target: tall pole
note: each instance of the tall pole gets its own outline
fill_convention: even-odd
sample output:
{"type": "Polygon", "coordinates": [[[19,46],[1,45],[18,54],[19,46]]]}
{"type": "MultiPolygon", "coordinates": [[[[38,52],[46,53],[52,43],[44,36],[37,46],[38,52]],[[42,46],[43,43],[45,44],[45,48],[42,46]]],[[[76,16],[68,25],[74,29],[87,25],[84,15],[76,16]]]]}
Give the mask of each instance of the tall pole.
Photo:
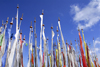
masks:
{"type": "MultiPolygon", "coordinates": [[[[60,54],[59,47],[60,49],[59,44],[58,35],[59,37],[58,32],[58,25],[57,27],[57,31],[56,29],[57,35],[57,43],[58,55],[58,61],[60,61],[60,57],[59,56],[60,54]]],[[[59,65],[57,66],[60,66],[60,62],[59,65]]]]}
{"type": "Polygon", "coordinates": [[[12,38],[10,39],[11,34],[11,30],[13,23],[13,17],[11,22],[10,23],[10,27],[8,35],[9,33],[9,43],[7,53],[6,65],[4,66],[7,67],[8,65],[8,59],[10,52],[11,46],[11,42],[12,38]]]}
{"type": "Polygon", "coordinates": [[[78,57],[77,47],[76,38],[75,41],[76,51],[75,56],[76,54],[76,59],[77,61],[78,57]]]}
{"type": "Polygon", "coordinates": [[[43,16],[44,14],[42,9],[42,15],[40,15],[41,21],[41,25],[40,23],[41,28],[40,35],[40,67],[42,67],[42,34],[43,30],[42,32],[43,28],[43,16]]]}
{"type": "Polygon", "coordinates": [[[7,27],[6,29],[7,26],[9,17],[7,17],[7,20],[5,24],[5,28],[3,29],[5,29],[3,35],[4,33],[3,37],[4,35],[3,40],[1,49],[2,51],[2,57],[4,55],[5,45],[5,35],[6,31],[7,27]]]}
{"type": "Polygon", "coordinates": [[[94,60],[96,60],[96,56],[95,47],[94,39],[93,37],[93,41],[94,49],[94,60]]]}
{"type": "Polygon", "coordinates": [[[17,14],[15,20],[16,18],[16,32],[17,34],[18,26],[18,13],[19,5],[17,5],[17,14]]]}
{"type": "Polygon", "coordinates": [[[30,55],[31,45],[33,44],[30,43],[31,39],[31,29],[33,28],[32,25],[32,20],[31,23],[29,35],[29,58],[28,62],[27,67],[30,67],[30,55]]]}
{"type": "MultiPolygon", "coordinates": [[[[19,67],[19,64],[21,67],[21,59],[22,61],[21,57],[22,53],[19,52],[22,52],[22,47],[19,46],[21,45],[20,41],[23,41],[19,38],[20,40],[19,39],[19,45],[17,42],[16,48],[16,52],[15,59],[16,57],[15,66],[14,67],[16,66],[19,67]],[[19,56],[20,54],[20,58],[19,56]]],[[[21,23],[23,19],[23,13],[21,19],[20,17],[20,21],[19,28],[17,25],[18,30],[20,30],[20,36],[21,35],[22,37],[22,29],[21,31],[20,29],[21,23]]]]}
{"type": "Polygon", "coordinates": [[[52,37],[51,42],[52,40],[51,45],[52,43],[51,50],[51,56],[52,60],[51,58],[52,62],[51,64],[53,64],[51,66],[53,67],[54,66],[53,62],[54,64],[53,53],[53,33],[52,35],[53,30],[53,26],[51,26],[51,31],[52,37]]]}
{"type": "Polygon", "coordinates": [[[66,52],[66,48],[63,35],[62,32],[60,22],[60,18],[58,18],[58,23],[61,35],[62,42],[64,55],[65,59],[65,66],[67,65],[66,58],[67,60],[66,55],[67,57],[66,52]]]}
{"type": "Polygon", "coordinates": [[[34,33],[35,45],[35,67],[38,67],[37,62],[37,40],[36,27],[36,17],[34,20],[34,33]]]}
{"type": "Polygon", "coordinates": [[[48,44],[48,39],[49,41],[48,36],[46,42],[47,40],[47,49],[48,47],[47,52],[47,67],[49,67],[49,55],[48,57],[49,51],[48,53],[49,49],[48,44]]]}

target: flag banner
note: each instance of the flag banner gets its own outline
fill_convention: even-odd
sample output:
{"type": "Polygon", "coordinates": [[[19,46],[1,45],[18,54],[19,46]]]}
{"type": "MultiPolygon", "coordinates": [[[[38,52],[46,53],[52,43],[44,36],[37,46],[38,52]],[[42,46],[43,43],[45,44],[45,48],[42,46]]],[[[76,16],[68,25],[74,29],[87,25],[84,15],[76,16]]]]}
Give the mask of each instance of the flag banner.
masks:
{"type": "Polygon", "coordinates": [[[28,45],[26,42],[26,47],[28,45]]]}
{"type": "Polygon", "coordinates": [[[96,61],[94,60],[95,67],[97,67],[96,61]]]}
{"type": "Polygon", "coordinates": [[[51,54],[50,57],[50,67],[52,67],[51,58],[51,54]]]}
{"type": "Polygon", "coordinates": [[[9,65],[9,67],[11,67],[13,62],[13,59],[14,55],[17,42],[19,34],[19,29],[15,35],[15,38],[14,43],[12,47],[10,55],[8,59],[9,65]]]}
{"type": "Polygon", "coordinates": [[[53,40],[54,34],[55,36],[53,29],[52,31],[52,40],[51,51],[51,55],[52,67],[54,66],[54,61],[53,50],[53,40]]]}
{"type": "Polygon", "coordinates": [[[59,67],[58,55],[58,50],[56,48],[56,66],[59,67]]]}
{"type": "Polygon", "coordinates": [[[41,24],[40,28],[41,26],[40,37],[40,50],[39,54],[40,58],[40,67],[42,67],[42,32],[43,26],[42,28],[43,22],[43,15],[40,15],[41,20],[41,24]]]}
{"type": "Polygon", "coordinates": [[[59,65],[62,66],[61,55],[61,50],[60,43],[58,43],[58,48],[59,52],[58,57],[59,55],[59,65]]]}
{"type": "Polygon", "coordinates": [[[44,52],[43,55],[42,67],[44,67],[44,52]]]}
{"type": "Polygon", "coordinates": [[[66,67],[65,63],[65,59],[64,54],[62,51],[63,59],[63,67],[66,67]]]}
{"type": "Polygon", "coordinates": [[[87,52],[86,44],[84,34],[82,29],[83,40],[84,42],[85,51],[87,63],[89,65],[88,61],[87,52]]]}
{"type": "Polygon", "coordinates": [[[82,58],[83,66],[83,67],[87,67],[86,61],[85,58],[83,49],[82,44],[82,39],[79,31],[79,35],[80,43],[80,47],[81,51],[80,49],[82,58]]]}
{"type": "Polygon", "coordinates": [[[31,30],[30,28],[29,37],[29,56],[28,54],[29,57],[27,67],[30,67],[30,50],[32,50],[32,43],[30,43],[31,39],[31,30]]]}
{"type": "Polygon", "coordinates": [[[80,67],[82,67],[81,64],[81,56],[79,54],[79,57],[80,67]]]}
{"type": "Polygon", "coordinates": [[[87,55],[88,63],[88,67],[92,67],[90,65],[90,60],[89,53],[88,46],[86,44],[87,51],[87,55]]]}
{"type": "Polygon", "coordinates": [[[2,45],[1,49],[2,53],[2,57],[3,56],[5,48],[5,44],[6,46],[5,41],[5,36],[7,25],[8,24],[3,25],[5,26],[4,29],[3,35],[3,39],[1,43],[2,45]]]}
{"type": "Polygon", "coordinates": [[[43,34],[44,46],[44,58],[45,62],[44,62],[46,67],[47,67],[47,50],[46,43],[46,39],[44,31],[45,27],[43,27],[43,34]]]}
{"type": "Polygon", "coordinates": [[[66,52],[66,48],[63,36],[61,28],[60,21],[58,21],[58,25],[60,30],[62,42],[64,54],[65,56],[65,62],[67,66],[66,58],[67,60],[66,55],[67,57],[66,52]]]}
{"type": "Polygon", "coordinates": [[[52,40],[55,34],[53,30],[52,31],[52,40]]]}
{"type": "Polygon", "coordinates": [[[1,49],[3,39],[3,35],[5,34],[1,34],[0,37],[0,51],[1,49]]]}
{"type": "Polygon", "coordinates": [[[34,60],[33,51],[31,55],[31,61],[33,67],[34,65],[34,60]]]}
{"type": "Polygon", "coordinates": [[[7,44],[5,50],[5,52],[2,58],[2,67],[5,67],[7,54],[8,45],[8,41],[7,39],[7,44]]]}

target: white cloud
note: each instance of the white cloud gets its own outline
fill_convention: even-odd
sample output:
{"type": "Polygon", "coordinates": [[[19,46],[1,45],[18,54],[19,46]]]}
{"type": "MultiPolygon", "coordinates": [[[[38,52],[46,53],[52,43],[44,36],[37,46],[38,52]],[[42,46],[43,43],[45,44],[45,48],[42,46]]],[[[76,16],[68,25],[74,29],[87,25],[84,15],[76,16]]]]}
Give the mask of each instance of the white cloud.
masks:
{"type": "Polygon", "coordinates": [[[79,26],[80,30],[81,28],[85,29],[90,28],[94,25],[98,23],[100,19],[100,0],[93,0],[95,1],[92,0],[89,4],[82,8],[80,8],[80,7],[76,5],[72,5],[71,8],[71,13],[74,14],[73,20],[78,24],[77,29],[79,26]]]}
{"type": "Polygon", "coordinates": [[[94,42],[95,47],[97,44],[100,44],[100,38],[98,37],[94,42]]]}
{"type": "Polygon", "coordinates": [[[95,48],[95,52],[98,52],[99,50],[99,48],[95,48]]]}

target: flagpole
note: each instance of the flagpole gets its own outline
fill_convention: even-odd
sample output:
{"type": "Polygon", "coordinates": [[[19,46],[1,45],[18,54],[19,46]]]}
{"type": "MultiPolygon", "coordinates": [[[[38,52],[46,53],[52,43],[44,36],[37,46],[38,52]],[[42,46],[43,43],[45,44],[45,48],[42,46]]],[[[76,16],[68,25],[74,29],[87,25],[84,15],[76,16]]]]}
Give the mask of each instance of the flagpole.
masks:
{"type": "Polygon", "coordinates": [[[44,14],[42,9],[42,15],[40,15],[41,20],[41,24],[40,27],[41,25],[40,37],[40,67],[42,67],[42,36],[43,24],[43,16],[44,14]]]}
{"type": "Polygon", "coordinates": [[[58,33],[58,25],[57,27],[57,31],[56,29],[57,33],[57,38],[58,50],[58,58],[59,64],[57,65],[61,67],[62,66],[61,57],[61,52],[60,43],[60,39],[58,39],[59,34],[58,33]]]}
{"type": "Polygon", "coordinates": [[[49,57],[48,56],[49,52],[48,43],[48,39],[49,41],[48,36],[46,42],[47,40],[47,49],[48,47],[47,52],[47,67],[49,67],[49,57]]]}
{"type": "Polygon", "coordinates": [[[51,42],[52,40],[51,45],[52,43],[51,50],[51,57],[52,65],[51,66],[53,67],[54,65],[53,54],[53,32],[52,34],[53,30],[53,26],[51,26],[51,33],[52,35],[51,42]]]}
{"type": "Polygon", "coordinates": [[[7,17],[7,22],[6,20],[5,27],[4,33],[3,37],[4,35],[3,39],[2,48],[1,46],[2,53],[2,57],[4,55],[5,45],[5,34],[8,22],[9,17],[7,17]]]}
{"type": "Polygon", "coordinates": [[[45,28],[43,23],[43,36],[44,46],[43,44],[44,48],[44,61],[42,65],[45,65],[45,67],[47,62],[47,58],[46,53],[47,55],[46,50],[47,52],[46,45],[46,39],[44,31],[45,28]]]}
{"type": "Polygon", "coordinates": [[[78,28],[79,33],[80,43],[80,49],[82,58],[83,66],[83,67],[87,67],[87,66],[84,54],[82,43],[82,39],[80,34],[80,30],[78,28]]]}
{"type": "Polygon", "coordinates": [[[14,53],[17,47],[16,48],[17,44],[17,43],[19,35],[18,22],[18,11],[19,5],[17,5],[17,14],[15,20],[16,18],[16,31],[14,43],[12,47],[11,52],[9,58],[9,67],[11,67],[13,63],[13,61],[14,53]]]}
{"type": "Polygon", "coordinates": [[[81,29],[82,31],[83,38],[85,50],[86,58],[87,64],[90,64],[88,62],[87,51],[86,44],[84,36],[83,29],[81,29]]]}
{"type": "MultiPolygon", "coordinates": [[[[18,53],[19,55],[18,49],[19,51],[19,45],[16,45],[16,50],[15,48],[16,52],[16,56],[15,59],[16,57],[15,63],[15,67],[17,62],[17,67],[19,66],[19,61],[18,57],[19,59],[18,53]]],[[[16,34],[18,30],[18,13],[19,5],[17,5],[17,14],[15,18],[16,20],[16,34]]]]}
{"type": "MultiPolygon", "coordinates": [[[[57,44],[58,54],[58,61],[60,61],[60,57],[59,56],[60,56],[60,52],[59,47],[60,49],[58,37],[59,36],[58,31],[58,25],[57,27],[57,31],[56,29],[57,35],[57,44]]],[[[60,66],[60,62],[59,62],[57,67],[60,66]]]]}
{"type": "MultiPolygon", "coordinates": [[[[21,42],[19,43],[20,45],[17,44],[16,46],[16,62],[15,62],[15,66],[19,67],[19,65],[22,66],[20,65],[21,64],[22,57],[21,56],[22,56],[22,53],[20,53],[20,49],[22,51],[22,47],[19,46],[21,45],[21,42]],[[19,56],[21,57],[19,58],[19,56]],[[18,55],[19,54],[19,55],[18,55]],[[20,59],[21,59],[21,60],[20,59]]],[[[20,30],[21,23],[23,19],[23,14],[22,14],[22,17],[20,18],[20,23],[19,24],[18,30],[20,30],[20,36],[22,36],[22,30],[20,30]]],[[[19,41],[23,41],[21,39],[19,41]]]]}
{"type": "MultiPolygon", "coordinates": [[[[4,54],[4,50],[5,40],[5,33],[8,22],[9,17],[7,17],[7,20],[4,27],[5,27],[4,30],[3,36],[3,40],[1,44],[2,44],[0,47],[1,54],[0,57],[0,66],[2,67],[2,63],[1,60],[4,54]]],[[[3,21],[2,24],[3,26],[3,21]]]]}
{"type": "Polygon", "coordinates": [[[22,16],[20,19],[20,21],[18,29],[20,30],[21,23],[23,19],[23,13],[22,16]]]}
{"type": "Polygon", "coordinates": [[[36,17],[34,20],[34,34],[35,46],[35,67],[38,67],[37,60],[37,41],[36,28],[36,17]]]}
{"type": "Polygon", "coordinates": [[[19,5],[17,5],[17,14],[15,20],[16,18],[16,32],[17,34],[18,26],[18,13],[19,5]]]}
{"type": "Polygon", "coordinates": [[[76,40],[75,38],[75,42],[76,50],[76,54],[75,52],[76,58],[75,56],[76,60],[76,64],[78,67],[78,56],[77,45],[76,40]]]}
{"type": "Polygon", "coordinates": [[[7,53],[6,63],[5,67],[9,66],[8,65],[8,58],[10,54],[11,44],[12,37],[11,39],[10,39],[12,26],[13,24],[13,17],[11,22],[10,23],[10,27],[8,35],[9,33],[9,43],[7,53]]]}
{"type": "Polygon", "coordinates": [[[62,40],[63,48],[65,59],[65,64],[66,62],[65,67],[67,65],[66,60],[67,59],[66,56],[67,56],[66,53],[66,48],[63,36],[61,29],[60,21],[60,17],[58,20],[58,23],[61,35],[62,40]]]}
{"type": "Polygon", "coordinates": [[[66,39],[67,50],[67,54],[68,62],[68,67],[71,67],[70,64],[69,52],[69,47],[66,39]]]}
{"type": "MultiPolygon", "coordinates": [[[[1,67],[2,63],[1,64],[2,53],[1,48],[2,44],[1,42],[0,49],[0,67],[1,67]]],[[[0,36],[2,33],[2,29],[1,31],[2,27],[1,26],[0,28],[0,36]]],[[[2,21],[2,25],[3,27],[3,19],[2,21]]]]}
{"type": "Polygon", "coordinates": [[[32,43],[30,43],[31,40],[32,42],[33,38],[32,36],[32,40],[31,38],[31,34],[33,36],[32,33],[33,29],[32,24],[32,20],[31,22],[30,31],[29,36],[29,58],[28,62],[27,67],[30,67],[30,50],[32,50],[32,43]]]}

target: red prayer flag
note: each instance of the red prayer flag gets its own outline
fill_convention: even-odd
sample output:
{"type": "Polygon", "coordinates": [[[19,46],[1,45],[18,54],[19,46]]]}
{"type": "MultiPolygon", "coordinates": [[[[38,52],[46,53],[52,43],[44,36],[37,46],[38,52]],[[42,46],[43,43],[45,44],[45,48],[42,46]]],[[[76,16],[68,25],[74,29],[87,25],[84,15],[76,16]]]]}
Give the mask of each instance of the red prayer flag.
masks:
{"type": "Polygon", "coordinates": [[[96,61],[94,60],[95,67],[97,67],[96,61]]]}
{"type": "Polygon", "coordinates": [[[80,67],[82,67],[81,64],[81,58],[79,54],[79,57],[80,67]]]}
{"type": "Polygon", "coordinates": [[[23,64],[23,55],[21,53],[21,61],[22,67],[24,67],[23,64]]]}
{"type": "Polygon", "coordinates": [[[21,45],[20,45],[22,49],[22,42],[23,43],[22,39],[22,35],[20,33],[20,43],[21,45]]]}
{"type": "Polygon", "coordinates": [[[44,52],[43,54],[43,58],[42,67],[44,66],[44,52]]]}
{"type": "Polygon", "coordinates": [[[1,50],[1,45],[0,47],[0,52],[1,50]]]}
{"type": "Polygon", "coordinates": [[[80,46],[81,50],[80,48],[81,52],[82,59],[83,65],[83,67],[87,67],[86,61],[85,58],[83,49],[82,44],[82,39],[79,31],[79,36],[80,42],[80,46]]]}
{"type": "Polygon", "coordinates": [[[30,55],[32,56],[31,60],[32,64],[34,64],[34,60],[33,53],[30,55]]]}

